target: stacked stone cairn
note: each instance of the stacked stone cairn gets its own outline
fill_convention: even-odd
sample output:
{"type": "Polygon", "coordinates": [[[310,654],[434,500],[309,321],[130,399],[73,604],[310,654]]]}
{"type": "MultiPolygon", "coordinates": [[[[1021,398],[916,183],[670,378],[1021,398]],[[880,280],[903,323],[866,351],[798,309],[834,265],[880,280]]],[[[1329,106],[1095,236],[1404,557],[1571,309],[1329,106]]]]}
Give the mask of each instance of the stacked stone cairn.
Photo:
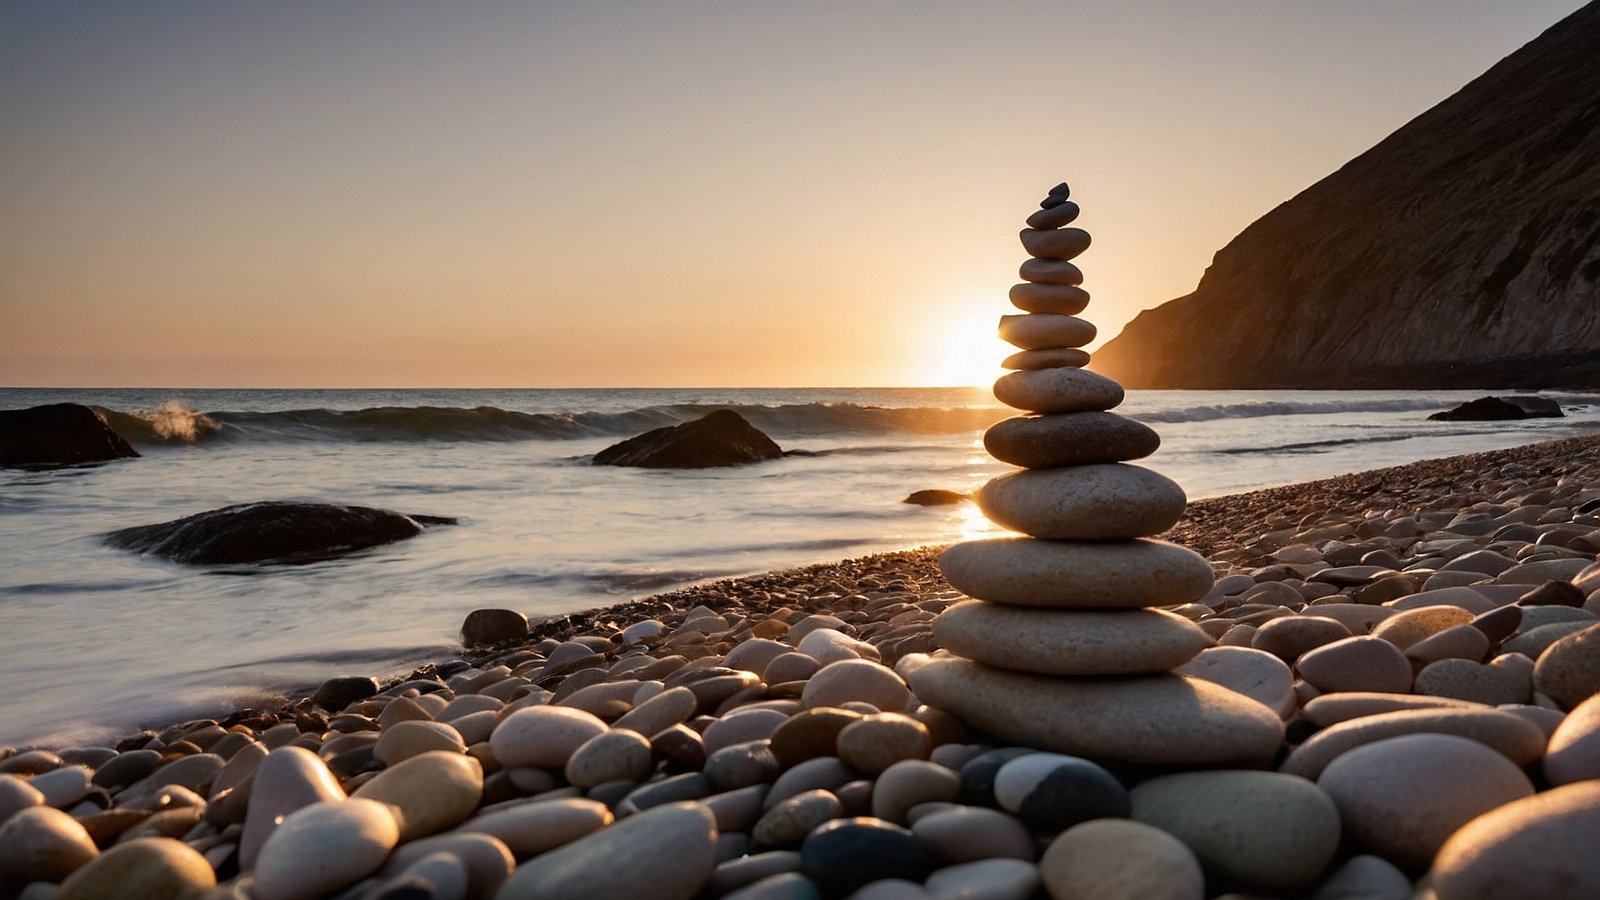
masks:
{"type": "Polygon", "coordinates": [[[1168,765],[1266,764],[1284,739],[1280,717],[1262,704],[1208,681],[1170,674],[1213,643],[1195,623],[1158,607],[1191,603],[1212,589],[1213,569],[1200,554],[1153,538],[1180,520],[1187,498],[1176,482],[1130,462],[1155,452],[1160,437],[1147,426],[1109,411],[1125,399],[1121,384],[1084,369],[1096,327],[1077,316],[1089,302],[1075,258],[1090,246],[1090,234],[1070,225],[1080,213],[1065,183],[1053,188],[1020,234],[1027,258],[1009,298],[1024,313],[1000,318],[999,336],[1021,349],[1002,363],[1009,370],[993,387],[997,400],[1029,414],[996,423],[983,438],[992,457],[1023,468],[993,479],[977,495],[986,517],[1026,536],[970,541],[952,546],[939,560],[949,584],[972,598],[944,611],[932,627],[943,651],[904,667],[917,696],[1006,741],[1106,761],[1168,765]]]}

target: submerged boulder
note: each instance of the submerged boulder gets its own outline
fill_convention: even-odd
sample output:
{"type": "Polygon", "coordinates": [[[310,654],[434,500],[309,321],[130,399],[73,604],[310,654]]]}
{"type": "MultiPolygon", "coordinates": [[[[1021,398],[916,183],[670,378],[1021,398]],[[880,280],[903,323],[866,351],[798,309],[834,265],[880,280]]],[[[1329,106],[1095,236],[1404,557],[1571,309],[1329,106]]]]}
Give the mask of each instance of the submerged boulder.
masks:
{"type": "Polygon", "coordinates": [[[916,491],[906,497],[902,502],[908,504],[927,506],[956,505],[971,499],[969,494],[943,489],[925,489],[916,491]]]}
{"type": "Polygon", "coordinates": [[[0,410],[0,465],[67,465],[134,457],[141,455],[93,409],[79,404],[60,403],[15,410],[0,410]]]}
{"type": "Polygon", "coordinates": [[[106,534],[106,542],[115,547],[195,565],[308,562],[329,558],[419,535],[426,526],[457,524],[453,517],[413,516],[368,507],[286,502],[263,502],[229,506],[166,522],[123,529],[106,534]]]}
{"type": "Polygon", "coordinates": [[[1452,409],[1432,414],[1427,418],[1431,421],[1492,421],[1565,416],[1557,401],[1535,396],[1517,396],[1499,397],[1489,396],[1466,402],[1452,409]]]}
{"type": "Polygon", "coordinates": [[[737,465],[779,458],[784,453],[774,441],[733,410],[717,410],[699,419],[678,425],[655,429],[606,448],[594,456],[593,464],[655,468],[701,468],[737,465]]]}

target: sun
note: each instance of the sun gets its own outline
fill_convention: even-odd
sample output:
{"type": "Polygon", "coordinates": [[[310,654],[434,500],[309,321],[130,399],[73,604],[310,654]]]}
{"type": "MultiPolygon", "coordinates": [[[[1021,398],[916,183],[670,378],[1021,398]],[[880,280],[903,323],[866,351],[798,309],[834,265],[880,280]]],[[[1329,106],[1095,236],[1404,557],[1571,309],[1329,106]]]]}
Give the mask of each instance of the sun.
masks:
{"type": "Polygon", "coordinates": [[[1003,373],[1000,362],[1016,349],[1001,341],[997,335],[999,318],[1009,308],[991,302],[973,303],[968,310],[939,318],[936,330],[931,330],[925,345],[928,357],[920,362],[922,375],[927,386],[946,387],[988,387],[1003,373]]]}

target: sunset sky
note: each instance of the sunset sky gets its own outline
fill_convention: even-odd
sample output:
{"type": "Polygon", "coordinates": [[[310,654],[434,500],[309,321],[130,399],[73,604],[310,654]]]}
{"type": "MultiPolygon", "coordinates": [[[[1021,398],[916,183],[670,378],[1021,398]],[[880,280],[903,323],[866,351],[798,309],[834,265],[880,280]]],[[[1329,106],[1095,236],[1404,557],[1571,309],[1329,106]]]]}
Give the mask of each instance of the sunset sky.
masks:
{"type": "Polygon", "coordinates": [[[1067,179],[1096,243],[1080,260],[1094,301],[1085,314],[1108,338],[1137,312],[1190,291],[1215,251],[1251,221],[1367,148],[1581,5],[1580,0],[1143,0],[1139,2],[398,2],[97,2],[0,0],[0,386],[862,386],[970,383],[993,371],[1005,349],[990,336],[1023,255],[1015,233],[1047,187],[1067,179]]]}

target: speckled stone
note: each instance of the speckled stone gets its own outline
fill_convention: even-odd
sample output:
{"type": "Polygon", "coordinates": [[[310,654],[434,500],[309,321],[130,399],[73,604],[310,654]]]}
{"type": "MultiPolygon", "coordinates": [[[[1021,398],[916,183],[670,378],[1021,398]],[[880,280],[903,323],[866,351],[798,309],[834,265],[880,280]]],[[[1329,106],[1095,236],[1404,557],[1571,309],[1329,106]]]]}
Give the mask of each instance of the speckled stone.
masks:
{"type": "Polygon", "coordinates": [[[1008,858],[991,858],[948,866],[931,873],[924,884],[928,892],[936,900],[1029,900],[1034,897],[1041,883],[1038,868],[1030,861],[1008,858]]]}
{"type": "Polygon", "coordinates": [[[649,776],[654,764],[650,741],[633,731],[618,729],[595,735],[576,749],[568,760],[564,770],[567,781],[574,786],[587,788],[613,781],[643,781],[649,776]]]}
{"type": "Polygon", "coordinates": [[[1331,797],[1338,808],[1346,834],[1372,852],[1406,869],[1425,869],[1441,845],[1455,831],[1479,815],[1534,793],[1533,785],[1519,767],[1485,745],[1463,737],[1438,734],[1411,734],[1381,740],[1350,750],[1332,761],[1317,778],[1317,784],[1331,797]]]}
{"type": "Polygon", "coordinates": [[[919,816],[911,826],[913,833],[926,848],[945,864],[965,862],[991,858],[1012,858],[1032,861],[1036,853],[1035,842],[1029,830],[1020,819],[1010,814],[986,807],[950,805],[950,807],[919,816]]]}
{"type": "Polygon", "coordinates": [[[1252,639],[1252,648],[1273,654],[1288,664],[1293,664],[1303,655],[1318,648],[1352,636],[1348,628],[1340,622],[1310,614],[1301,614],[1274,619],[1261,624],[1252,639]]]}
{"type": "Polygon", "coordinates": [[[1573,708],[1600,692],[1600,624],[1557,639],[1538,658],[1534,674],[1536,688],[1566,708],[1573,708]]]}
{"type": "Polygon", "coordinates": [[[896,763],[906,760],[925,760],[932,748],[932,741],[927,728],[920,722],[902,713],[881,713],[870,715],[848,725],[839,732],[837,739],[838,756],[842,761],[868,776],[876,776],[896,763]]]}
{"type": "Polygon", "coordinates": [[[763,813],[750,832],[752,840],[756,846],[773,847],[799,843],[814,828],[840,815],[842,807],[837,797],[828,790],[817,789],[800,793],[786,799],[763,813]]]}
{"type": "Polygon", "coordinates": [[[1207,771],[1161,776],[1142,783],[1132,790],[1133,819],[1175,836],[1191,850],[1209,873],[1257,890],[1294,895],[1311,885],[1330,862],[1341,841],[1341,822],[1333,801],[1310,781],[1289,775],[1256,771],[1207,771]]]}
{"type": "Polygon", "coordinates": [[[801,694],[801,702],[806,708],[837,707],[847,702],[858,701],[865,702],[882,711],[902,711],[910,699],[911,693],[902,677],[893,670],[874,662],[858,659],[838,661],[824,666],[808,680],[801,694]]]}
{"type": "Polygon", "coordinates": [[[1063,468],[1018,471],[993,478],[978,491],[977,503],[989,519],[999,525],[1037,537],[1055,540],[1103,540],[1142,537],[1162,533],[1178,521],[1185,508],[1186,496],[1181,487],[1165,476],[1140,466],[1124,463],[1100,463],[1063,468]]]}
{"type": "Polygon", "coordinates": [[[1205,895],[1205,878],[1198,858],[1184,843],[1161,829],[1140,822],[1123,819],[1103,819],[1081,823],[1061,833],[1048,845],[1038,866],[1051,900],[1201,900],[1205,895]]]}
{"type": "Polygon", "coordinates": [[[1121,384],[1085,369],[1069,368],[1013,371],[1000,377],[994,384],[994,396],[1001,402],[1010,407],[1038,413],[1068,413],[1109,410],[1123,402],[1125,394],[1121,384]]]}
{"type": "Polygon", "coordinates": [[[939,557],[940,570],[953,587],[973,598],[1004,604],[1056,608],[1138,608],[1191,602],[1205,595],[1214,583],[1211,565],[1197,553],[1174,544],[1148,539],[1103,543],[1056,542],[1024,538],[999,538],[964,542],[952,546],[939,557]]]}
{"type": "Polygon", "coordinates": [[[1555,788],[1503,806],[1473,820],[1450,837],[1438,853],[1429,877],[1438,900],[1500,900],[1508,898],[1600,897],[1600,855],[1595,852],[1594,835],[1600,834],[1600,781],[1590,780],[1555,788]]]}
{"type": "Polygon", "coordinates": [[[1413,691],[1418,694],[1446,697],[1493,705],[1529,703],[1533,693],[1533,665],[1521,654],[1504,654],[1486,664],[1464,659],[1442,659],[1424,666],[1415,677],[1413,691]]]}
{"type": "Polygon", "coordinates": [[[1164,672],[1188,662],[1212,643],[1210,638],[1188,619],[1160,610],[1080,611],[1066,616],[1052,610],[1009,606],[966,600],[946,609],[933,624],[933,633],[941,645],[953,654],[1003,668],[1047,674],[1078,675],[1142,674],[1164,672]]]}

